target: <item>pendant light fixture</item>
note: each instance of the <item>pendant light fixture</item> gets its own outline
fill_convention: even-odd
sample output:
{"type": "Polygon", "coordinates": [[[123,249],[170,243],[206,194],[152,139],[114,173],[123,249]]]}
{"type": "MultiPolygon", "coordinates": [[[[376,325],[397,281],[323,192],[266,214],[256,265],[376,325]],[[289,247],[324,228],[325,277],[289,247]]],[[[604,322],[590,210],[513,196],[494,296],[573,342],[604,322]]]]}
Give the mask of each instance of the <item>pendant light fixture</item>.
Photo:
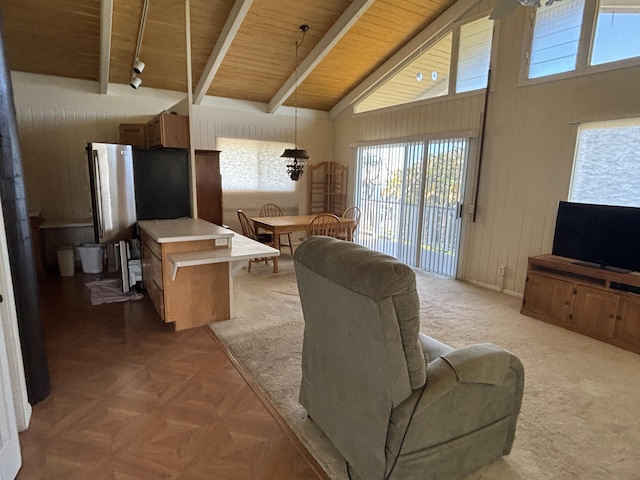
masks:
{"type": "Polygon", "coordinates": [[[283,158],[292,159],[287,165],[287,173],[293,181],[298,181],[300,177],[303,173],[303,169],[307,159],[309,159],[309,155],[305,149],[298,148],[297,139],[297,94],[298,72],[298,49],[303,43],[305,34],[309,29],[308,25],[304,24],[299,26],[299,29],[302,33],[302,38],[299,44],[296,40],[295,49],[295,72],[294,95],[294,116],[295,120],[294,127],[294,149],[285,149],[284,153],[280,156],[283,158]]]}

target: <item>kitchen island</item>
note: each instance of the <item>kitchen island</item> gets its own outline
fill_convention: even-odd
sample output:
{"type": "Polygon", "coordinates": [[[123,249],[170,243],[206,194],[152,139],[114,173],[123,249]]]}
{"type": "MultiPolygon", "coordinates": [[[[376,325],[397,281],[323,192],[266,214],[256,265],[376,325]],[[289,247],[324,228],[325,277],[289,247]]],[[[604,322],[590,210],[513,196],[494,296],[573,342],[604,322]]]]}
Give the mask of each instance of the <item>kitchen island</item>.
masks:
{"type": "Polygon", "coordinates": [[[159,316],[166,322],[172,322],[176,331],[203,325],[212,322],[231,318],[233,311],[233,275],[241,267],[241,263],[252,258],[279,256],[279,251],[219,226],[200,219],[181,218],[173,220],[151,220],[138,222],[141,245],[143,284],[159,316]]]}

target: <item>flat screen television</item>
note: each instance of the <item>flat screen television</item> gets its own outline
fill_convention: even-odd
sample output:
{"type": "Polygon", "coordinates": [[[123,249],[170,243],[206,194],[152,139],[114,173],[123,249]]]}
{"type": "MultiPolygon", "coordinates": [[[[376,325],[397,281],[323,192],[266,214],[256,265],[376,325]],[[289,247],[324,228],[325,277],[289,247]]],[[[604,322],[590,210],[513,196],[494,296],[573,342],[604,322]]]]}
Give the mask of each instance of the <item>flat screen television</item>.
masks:
{"type": "Polygon", "coordinates": [[[558,209],[552,254],[577,260],[591,266],[613,270],[626,271],[640,271],[640,208],[577,203],[560,201],[558,209]]]}

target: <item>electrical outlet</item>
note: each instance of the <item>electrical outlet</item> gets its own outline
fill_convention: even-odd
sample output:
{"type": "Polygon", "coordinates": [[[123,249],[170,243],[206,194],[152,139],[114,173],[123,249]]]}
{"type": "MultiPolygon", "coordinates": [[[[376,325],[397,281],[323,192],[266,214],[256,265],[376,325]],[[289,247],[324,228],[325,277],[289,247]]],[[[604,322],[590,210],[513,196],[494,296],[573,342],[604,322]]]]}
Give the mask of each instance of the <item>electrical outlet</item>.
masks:
{"type": "Polygon", "coordinates": [[[498,275],[500,276],[504,276],[505,274],[506,267],[504,266],[499,266],[498,269],[498,275]]]}

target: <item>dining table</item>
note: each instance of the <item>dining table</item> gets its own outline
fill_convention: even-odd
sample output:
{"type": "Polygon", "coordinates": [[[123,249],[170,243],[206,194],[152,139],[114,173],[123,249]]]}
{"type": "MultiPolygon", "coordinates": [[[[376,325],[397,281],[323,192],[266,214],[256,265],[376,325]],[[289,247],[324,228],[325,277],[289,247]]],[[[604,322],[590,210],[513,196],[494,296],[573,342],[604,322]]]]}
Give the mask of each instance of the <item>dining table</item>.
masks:
{"type": "MultiPolygon", "coordinates": [[[[263,230],[273,235],[273,248],[280,250],[280,235],[300,231],[307,231],[311,220],[320,214],[312,214],[308,215],[279,216],[271,217],[251,217],[255,229],[258,233],[258,229],[263,230]]],[[[354,219],[338,216],[340,224],[340,228],[346,230],[348,241],[352,240],[355,223],[354,219]]],[[[274,265],[274,273],[278,272],[278,257],[273,257],[274,265]]]]}

